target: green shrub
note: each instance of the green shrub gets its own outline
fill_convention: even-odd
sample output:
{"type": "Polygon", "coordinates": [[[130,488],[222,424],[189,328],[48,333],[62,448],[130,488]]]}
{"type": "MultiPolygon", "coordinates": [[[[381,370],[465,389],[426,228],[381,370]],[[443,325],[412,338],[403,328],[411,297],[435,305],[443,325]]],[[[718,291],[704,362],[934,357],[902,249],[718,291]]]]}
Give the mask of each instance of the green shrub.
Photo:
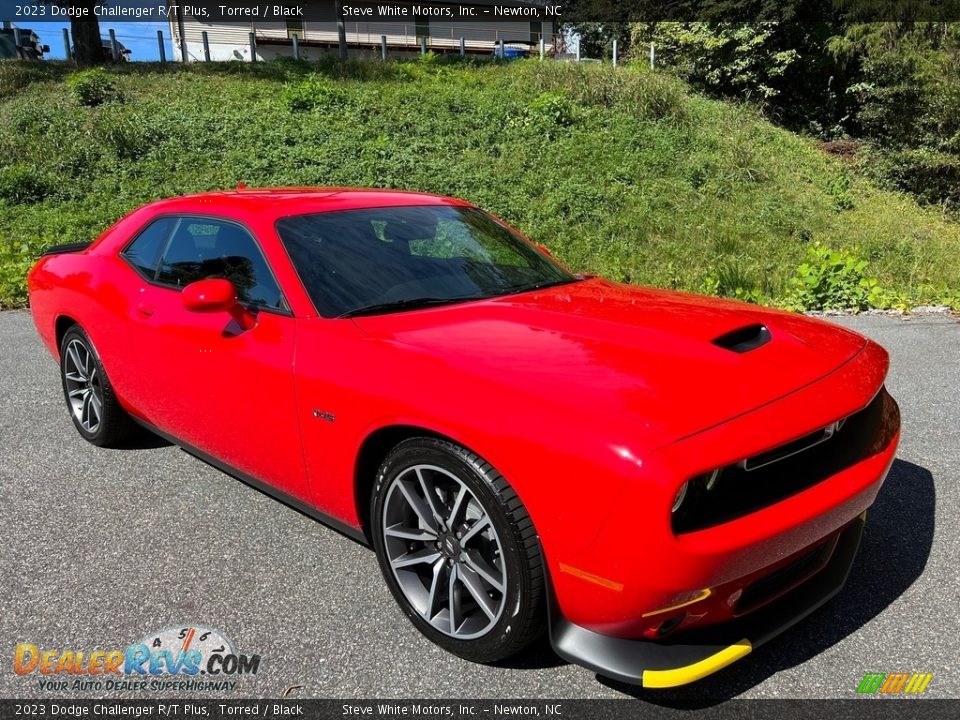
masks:
{"type": "Polygon", "coordinates": [[[0,169],[0,198],[8,202],[26,204],[37,202],[44,199],[55,192],[55,186],[52,178],[46,173],[35,166],[19,163],[0,169]]]}
{"type": "Polygon", "coordinates": [[[542,137],[548,140],[555,140],[559,135],[561,130],[572,125],[574,121],[574,106],[564,93],[558,92],[547,92],[539,95],[528,105],[523,114],[518,118],[511,118],[511,124],[517,127],[534,130],[542,137]]]}
{"type": "Polygon", "coordinates": [[[884,300],[890,301],[876,279],[866,276],[867,262],[847,252],[831,249],[818,242],[808,248],[807,261],[800,265],[790,283],[787,305],[798,310],[863,310],[873,307],[886,307],[884,300]]]}
{"type": "MultiPolygon", "coordinates": [[[[883,186],[909,193],[928,203],[939,204],[954,210],[960,209],[960,152],[944,152],[926,148],[895,150],[886,150],[872,147],[864,154],[860,163],[866,172],[883,186]]],[[[957,137],[960,144],[960,132],[957,137]]]]}
{"type": "Polygon", "coordinates": [[[934,304],[944,305],[950,308],[956,312],[960,311],[960,288],[949,288],[942,286],[937,294],[934,295],[934,304]]]}
{"type": "Polygon", "coordinates": [[[284,88],[282,94],[282,100],[292,112],[306,112],[319,110],[344,104],[347,99],[346,93],[340,88],[322,76],[314,74],[305,79],[289,83],[284,88]]]}
{"type": "Polygon", "coordinates": [[[25,276],[35,260],[36,254],[27,243],[11,248],[0,249],[0,309],[22,306],[26,303],[27,295],[25,284],[25,276]]]}
{"type": "Polygon", "coordinates": [[[145,154],[163,138],[147,117],[139,113],[118,112],[104,112],[95,122],[91,140],[95,145],[98,141],[119,160],[132,160],[145,154]]]}
{"type": "Polygon", "coordinates": [[[530,123],[542,127],[566,127],[572,125],[574,121],[573,105],[564,94],[555,92],[541,94],[531,102],[527,109],[526,117],[530,123]]]}
{"type": "Polygon", "coordinates": [[[828,186],[828,191],[833,200],[833,208],[838,211],[853,209],[854,205],[854,196],[851,190],[851,183],[849,175],[843,173],[832,180],[828,186]]]}
{"type": "Polygon", "coordinates": [[[109,74],[102,68],[95,68],[76,72],[68,77],[67,82],[75,98],[80,105],[94,107],[114,99],[118,99],[118,95],[114,84],[109,74]]]}
{"type": "Polygon", "coordinates": [[[682,118],[687,110],[687,98],[684,84],[667,74],[650,72],[640,67],[632,67],[626,71],[610,72],[610,68],[596,65],[571,63],[541,63],[537,59],[511,63],[510,72],[519,78],[526,78],[542,91],[563,93],[584,106],[610,109],[619,108],[638,118],[660,118],[671,117],[682,118]]]}

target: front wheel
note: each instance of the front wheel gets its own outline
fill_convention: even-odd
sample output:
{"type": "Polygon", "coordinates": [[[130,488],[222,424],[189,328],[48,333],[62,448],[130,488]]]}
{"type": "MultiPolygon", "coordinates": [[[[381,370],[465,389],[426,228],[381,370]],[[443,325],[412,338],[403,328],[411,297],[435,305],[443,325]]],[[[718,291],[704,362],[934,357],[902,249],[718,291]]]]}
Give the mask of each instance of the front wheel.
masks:
{"type": "Polygon", "coordinates": [[[521,502],[504,478],[479,456],[455,444],[435,438],[415,438],[402,442],[389,454],[379,470],[373,494],[372,535],[380,566],[394,597],[417,628],[435,643],[460,656],[478,662],[491,662],[514,655],[539,636],[544,628],[544,572],[535,529],[521,502]]]}

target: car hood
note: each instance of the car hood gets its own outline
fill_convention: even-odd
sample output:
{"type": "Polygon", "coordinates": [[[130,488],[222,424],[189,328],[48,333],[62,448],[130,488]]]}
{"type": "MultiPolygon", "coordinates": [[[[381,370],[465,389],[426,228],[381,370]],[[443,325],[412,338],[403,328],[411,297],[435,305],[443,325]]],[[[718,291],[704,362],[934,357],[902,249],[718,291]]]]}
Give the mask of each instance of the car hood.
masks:
{"type": "Polygon", "coordinates": [[[589,279],[567,285],[512,296],[417,311],[356,318],[355,323],[374,337],[424,353],[441,365],[479,380],[471,389],[482,394],[496,386],[551,403],[561,403],[582,415],[598,413],[654,427],[676,440],[776,400],[827,375],[856,355],[867,342],[862,336],[839,327],[799,315],[731,301],[589,279]],[[752,327],[745,346],[735,347],[736,331],[752,327]],[[755,333],[759,324],[766,328],[770,337],[755,333]]]}

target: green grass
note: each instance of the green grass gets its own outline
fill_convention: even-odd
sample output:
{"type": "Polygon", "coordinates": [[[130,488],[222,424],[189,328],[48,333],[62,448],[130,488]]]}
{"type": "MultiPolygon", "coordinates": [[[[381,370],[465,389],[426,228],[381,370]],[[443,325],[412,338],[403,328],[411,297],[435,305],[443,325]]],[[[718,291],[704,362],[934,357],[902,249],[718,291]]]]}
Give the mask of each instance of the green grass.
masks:
{"type": "Polygon", "coordinates": [[[866,276],[878,279],[871,303],[895,306],[944,302],[960,306],[960,225],[903,195],[882,191],[804,139],[766,123],[752,109],[704,99],[668,75],[635,69],[524,61],[505,65],[447,63],[434,59],[427,62],[304,65],[290,62],[177,66],[136,64],[109,70],[107,102],[87,107],[68,66],[52,63],[0,63],[0,307],[25,304],[24,275],[38,252],[51,244],[89,240],[129,210],[156,198],[237,185],[348,185],[404,188],[450,194],[468,199],[510,221],[576,270],[623,280],[790,305],[798,296],[793,279],[816,243],[867,261],[866,276]]]}

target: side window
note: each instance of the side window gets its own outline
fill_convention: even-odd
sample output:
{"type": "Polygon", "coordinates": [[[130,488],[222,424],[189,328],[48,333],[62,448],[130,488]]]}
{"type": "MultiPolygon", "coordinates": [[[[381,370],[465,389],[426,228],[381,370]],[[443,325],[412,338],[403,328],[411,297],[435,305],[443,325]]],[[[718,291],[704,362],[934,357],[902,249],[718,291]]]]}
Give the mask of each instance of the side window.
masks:
{"type": "Polygon", "coordinates": [[[161,254],[172,229],[176,222],[174,218],[161,218],[153,222],[145,228],[121,254],[127,261],[149,279],[154,280],[161,254]]]}
{"type": "Polygon", "coordinates": [[[222,278],[230,280],[235,286],[242,301],[270,308],[279,309],[285,308],[280,290],[261,251],[247,230],[234,223],[212,219],[183,217],[179,219],[158,267],[157,280],[162,283],[182,287],[201,279],[222,278]]]}

